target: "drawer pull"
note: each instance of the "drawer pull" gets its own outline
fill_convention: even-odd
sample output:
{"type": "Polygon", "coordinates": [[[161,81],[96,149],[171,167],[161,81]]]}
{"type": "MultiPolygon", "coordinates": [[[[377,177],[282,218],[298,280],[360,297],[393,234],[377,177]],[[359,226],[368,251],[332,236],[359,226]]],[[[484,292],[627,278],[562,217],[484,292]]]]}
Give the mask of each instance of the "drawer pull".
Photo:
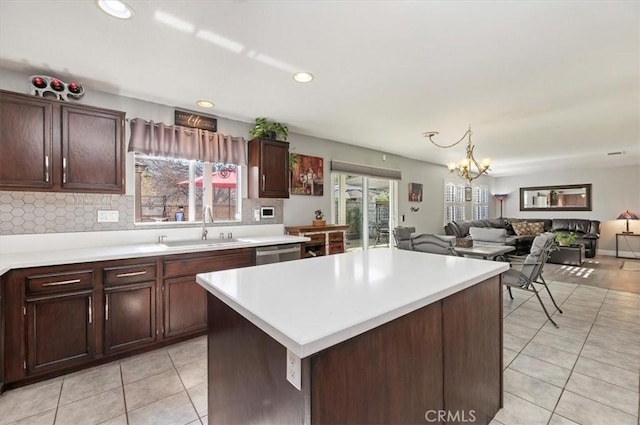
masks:
{"type": "Polygon", "coordinates": [[[49,176],[49,155],[45,156],[45,182],[49,182],[50,177],[49,176]]]}
{"type": "Polygon", "coordinates": [[[70,280],[54,282],[46,283],[42,284],[42,287],[56,286],[72,284],[79,283],[82,281],[79,279],[72,279],[74,280],[70,280]]]}
{"type": "Polygon", "coordinates": [[[266,185],[266,177],[264,173],[262,176],[262,191],[265,191],[266,185]]]}
{"type": "Polygon", "coordinates": [[[130,272],[126,273],[118,274],[115,276],[118,278],[129,277],[143,275],[147,273],[146,269],[145,271],[130,272]]]}
{"type": "Polygon", "coordinates": [[[105,311],[105,321],[108,321],[109,319],[109,301],[110,299],[109,294],[106,294],[105,311]]]}
{"type": "Polygon", "coordinates": [[[88,300],[88,323],[91,324],[92,322],[92,297],[89,297],[88,300]]]}
{"type": "Polygon", "coordinates": [[[67,177],[67,159],[65,158],[63,158],[63,183],[66,183],[67,177]]]}

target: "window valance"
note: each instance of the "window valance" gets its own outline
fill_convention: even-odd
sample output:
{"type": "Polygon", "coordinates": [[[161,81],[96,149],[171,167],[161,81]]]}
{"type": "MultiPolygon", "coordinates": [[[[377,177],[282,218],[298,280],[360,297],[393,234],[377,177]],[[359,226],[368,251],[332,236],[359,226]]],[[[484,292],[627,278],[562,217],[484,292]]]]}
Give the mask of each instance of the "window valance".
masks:
{"type": "Polygon", "coordinates": [[[214,163],[224,163],[240,165],[247,165],[246,142],[243,137],[226,136],[217,132],[173,125],[166,125],[161,123],[148,122],[136,117],[131,122],[131,133],[128,151],[151,155],[202,161],[214,163]]]}

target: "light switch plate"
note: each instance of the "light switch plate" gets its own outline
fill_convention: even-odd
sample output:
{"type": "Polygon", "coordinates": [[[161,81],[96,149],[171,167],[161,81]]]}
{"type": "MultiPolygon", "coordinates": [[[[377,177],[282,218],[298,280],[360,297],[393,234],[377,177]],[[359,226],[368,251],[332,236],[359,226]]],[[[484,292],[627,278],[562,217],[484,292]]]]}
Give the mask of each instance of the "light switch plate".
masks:
{"type": "Polygon", "coordinates": [[[293,386],[299,390],[301,390],[301,359],[288,349],[287,351],[287,366],[286,370],[287,375],[287,379],[293,386]]]}
{"type": "Polygon", "coordinates": [[[119,220],[119,211],[98,211],[97,220],[98,223],[111,222],[118,222],[119,220]]]}

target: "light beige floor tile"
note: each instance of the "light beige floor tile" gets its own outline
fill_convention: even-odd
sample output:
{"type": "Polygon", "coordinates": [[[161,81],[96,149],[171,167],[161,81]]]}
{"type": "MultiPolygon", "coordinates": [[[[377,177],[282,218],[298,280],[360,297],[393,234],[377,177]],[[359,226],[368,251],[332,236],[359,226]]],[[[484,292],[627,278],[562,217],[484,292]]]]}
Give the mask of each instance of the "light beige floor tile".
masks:
{"type": "Polygon", "coordinates": [[[586,342],[613,350],[633,355],[640,358],[640,345],[627,340],[614,329],[613,328],[599,327],[594,326],[586,342]]]}
{"type": "Polygon", "coordinates": [[[599,326],[615,328],[616,329],[624,330],[638,334],[640,334],[640,325],[636,325],[635,327],[633,323],[618,320],[604,316],[599,315],[596,319],[594,324],[599,326]]]}
{"type": "Polygon", "coordinates": [[[640,309],[640,298],[611,298],[607,297],[604,301],[603,308],[606,309],[612,309],[614,310],[618,308],[632,309],[640,309]]]}
{"type": "Polygon", "coordinates": [[[510,321],[508,316],[505,320],[504,318],[503,329],[504,333],[523,338],[527,339],[531,339],[538,331],[538,329],[532,329],[528,327],[517,324],[513,321],[510,321]]]}
{"type": "Polygon", "coordinates": [[[572,420],[582,425],[637,425],[637,418],[631,415],[622,412],[618,410],[595,401],[581,396],[569,391],[565,390],[561,397],[555,412],[559,415],[572,420]]]}
{"type": "Polygon", "coordinates": [[[549,423],[549,425],[581,425],[564,417],[563,417],[556,414],[553,414],[551,419],[549,423]]]}
{"type": "Polygon", "coordinates": [[[0,425],[4,425],[25,418],[56,408],[59,399],[62,383],[62,379],[59,378],[11,390],[0,395],[0,425]]]}
{"type": "Polygon", "coordinates": [[[193,421],[188,423],[187,425],[202,425],[202,421],[201,423],[200,419],[197,419],[193,421]]]}
{"type": "Polygon", "coordinates": [[[197,361],[178,367],[177,370],[179,375],[185,388],[189,389],[190,388],[207,382],[207,361],[206,357],[197,361]]]}
{"type": "Polygon", "coordinates": [[[596,401],[624,412],[633,415],[637,415],[638,411],[638,401],[639,399],[637,391],[631,391],[617,386],[582,374],[574,371],[571,376],[566,386],[566,390],[596,401]]]}
{"type": "MultiPolygon", "coordinates": [[[[528,337],[530,334],[531,338],[543,325],[545,321],[539,318],[532,320],[527,317],[516,315],[516,311],[504,319],[503,325],[514,325],[518,327],[526,328],[532,330],[522,334],[522,336],[528,337]]],[[[517,333],[509,332],[513,334],[518,335],[517,333]]]]}
{"type": "Polygon", "coordinates": [[[640,320],[638,315],[628,313],[620,311],[604,310],[599,311],[599,316],[603,316],[622,321],[629,322],[632,324],[637,324],[640,320]]]}
{"type": "Polygon", "coordinates": [[[87,425],[94,425],[125,414],[125,409],[122,388],[116,388],[60,407],[59,406],[56,418],[56,425],[76,425],[80,424],[87,425]]]}
{"type": "Polygon", "coordinates": [[[511,363],[508,369],[512,369],[538,379],[559,387],[564,387],[565,384],[571,372],[571,371],[541,360],[521,354],[511,363]]]}
{"type": "MultiPolygon", "coordinates": [[[[592,329],[591,334],[600,335],[609,335],[616,338],[617,341],[623,343],[630,343],[636,345],[640,350],[640,334],[633,332],[628,329],[623,329],[607,327],[602,325],[594,324],[592,329]]],[[[640,326],[640,323],[635,326],[640,326]]]]}
{"type": "Polygon", "coordinates": [[[584,299],[579,298],[575,298],[572,296],[562,303],[562,309],[572,309],[583,312],[588,313],[597,313],[600,309],[602,305],[602,300],[594,301],[588,301],[584,299]]]}
{"type": "Polygon", "coordinates": [[[537,343],[532,341],[524,349],[521,353],[531,357],[548,362],[567,369],[572,369],[578,357],[578,354],[573,353],[557,349],[557,348],[537,343]]]}
{"type": "Polygon", "coordinates": [[[173,368],[173,364],[166,350],[164,349],[154,351],[130,358],[121,361],[122,378],[124,383],[127,384],[169,370],[173,368]]]}
{"type": "Polygon", "coordinates": [[[207,400],[207,391],[208,387],[206,383],[193,387],[187,390],[189,396],[197,412],[200,417],[206,416],[208,413],[207,409],[208,405],[207,400]]]}
{"type": "Polygon", "coordinates": [[[489,424],[490,425],[505,425],[503,424],[502,423],[498,421],[494,418],[489,424]]]}
{"type": "Polygon", "coordinates": [[[504,348],[503,351],[503,368],[506,368],[515,358],[518,354],[518,352],[504,348]]]}
{"type": "Polygon", "coordinates": [[[585,341],[574,339],[568,337],[555,335],[548,333],[544,331],[540,331],[532,340],[534,342],[552,347],[577,354],[579,354],[585,341]]]}
{"type": "Polygon", "coordinates": [[[505,333],[503,336],[503,347],[513,351],[519,352],[526,346],[530,339],[515,336],[505,333]]]}
{"type": "Polygon", "coordinates": [[[586,313],[574,310],[575,309],[568,309],[561,306],[563,313],[555,312],[552,315],[554,319],[559,316],[572,319],[584,321],[592,323],[595,319],[597,314],[593,313],[586,313]]]}
{"type": "Polygon", "coordinates": [[[53,425],[54,423],[56,413],[56,409],[53,409],[22,419],[16,422],[13,422],[9,425],[53,425]]]}
{"type": "MultiPolygon", "coordinates": [[[[542,329],[545,333],[556,335],[556,336],[570,338],[585,341],[589,333],[589,330],[585,330],[577,329],[569,327],[562,326],[562,323],[556,322],[560,328],[556,328],[552,323],[547,323],[542,329]]],[[[554,322],[556,318],[554,315],[554,322]]]]}
{"type": "Polygon", "coordinates": [[[183,390],[178,393],[154,402],[135,410],[129,412],[129,425],[184,425],[194,421],[198,420],[198,416],[185,390],[183,390]]]}
{"type": "Polygon", "coordinates": [[[521,373],[512,369],[506,369],[503,376],[504,382],[504,390],[508,392],[533,403],[550,411],[553,411],[562,392],[562,388],[550,384],[540,380],[521,373]]]}
{"type": "Polygon", "coordinates": [[[554,321],[562,328],[566,328],[577,329],[584,332],[589,332],[593,324],[593,321],[587,321],[570,318],[566,317],[562,314],[554,314],[553,317],[554,321]]]}
{"type": "Polygon", "coordinates": [[[637,373],[640,372],[640,358],[631,354],[619,352],[597,345],[593,345],[587,341],[583,348],[580,355],[598,361],[632,371],[637,373]]]}
{"type": "Polygon", "coordinates": [[[505,425],[547,425],[552,413],[530,402],[504,391],[504,408],[498,411],[495,417],[496,420],[505,425]]]}
{"type": "Polygon", "coordinates": [[[183,387],[175,368],[171,370],[128,384],[124,387],[128,411],[134,410],[140,407],[177,393],[183,391],[183,387]]]}
{"type": "Polygon", "coordinates": [[[624,291],[610,290],[608,294],[607,293],[607,298],[618,299],[630,299],[628,298],[640,300],[640,293],[633,293],[624,291]]]}
{"type": "Polygon", "coordinates": [[[62,391],[59,404],[64,405],[109,390],[120,387],[122,384],[119,363],[115,362],[104,365],[88,369],[65,376],[63,382],[62,391]]]}
{"type": "Polygon", "coordinates": [[[640,374],[624,369],[594,360],[581,356],[578,360],[575,366],[574,371],[627,389],[633,391],[638,392],[640,387],[640,374]]]}
{"type": "Polygon", "coordinates": [[[116,417],[104,422],[103,422],[98,425],[128,425],[127,417],[125,413],[123,415],[116,417]]]}
{"type": "Polygon", "coordinates": [[[200,418],[203,425],[208,425],[208,416],[209,415],[205,416],[201,418],[200,418]]]}
{"type": "Polygon", "coordinates": [[[200,337],[171,347],[170,346],[167,350],[175,366],[178,367],[206,357],[207,355],[207,341],[205,337],[200,337]]]}

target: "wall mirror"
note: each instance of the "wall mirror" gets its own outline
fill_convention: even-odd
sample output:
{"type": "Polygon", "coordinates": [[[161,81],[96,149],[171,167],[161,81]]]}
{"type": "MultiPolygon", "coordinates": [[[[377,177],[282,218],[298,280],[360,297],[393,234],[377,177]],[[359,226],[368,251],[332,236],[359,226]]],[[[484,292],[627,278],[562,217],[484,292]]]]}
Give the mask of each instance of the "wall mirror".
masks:
{"type": "Polygon", "coordinates": [[[520,211],[592,211],[591,184],[581,184],[579,185],[570,185],[548,186],[530,187],[520,188],[520,211]]]}

